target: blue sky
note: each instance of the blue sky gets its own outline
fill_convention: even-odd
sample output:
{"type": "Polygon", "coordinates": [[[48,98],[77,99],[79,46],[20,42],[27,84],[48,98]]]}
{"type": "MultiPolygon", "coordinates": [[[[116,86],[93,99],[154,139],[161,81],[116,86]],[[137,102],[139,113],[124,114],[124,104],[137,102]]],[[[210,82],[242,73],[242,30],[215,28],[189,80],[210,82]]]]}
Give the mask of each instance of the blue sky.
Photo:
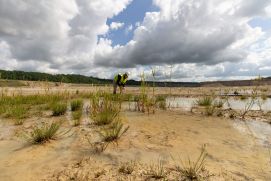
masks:
{"type": "Polygon", "coordinates": [[[256,18],[252,20],[248,23],[253,27],[260,27],[264,30],[262,31],[271,31],[271,19],[269,18],[265,19],[267,18],[256,18]]]}
{"type": "Polygon", "coordinates": [[[244,0],[240,1],[232,0],[223,1],[205,0],[93,0],[76,0],[64,1],[46,0],[46,4],[39,1],[0,1],[1,12],[0,25],[0,69],[15,70],[38,71],[50,73],[75,73],[104,78],[110,78],[113,74],[130,70],[132,79],[138,80],[144,70],[146,74],[151,75],[149,67],[157,66],[161,76],[160,80],[164,80],[170,64],[174,67],[172,71],[173,79],[181,81],[191,81],[237,79],[246,79],[255,76],[271,76],[271,0],[244,0]],[[134,32],[138,24],[143,26],[136,32],[138,37],[134,38],[134,32]],[[133,38],[133,43],[126,45],[133,38]],[[142,24],[145,17],[147,22],[142,24]],[[128,31],[128,27],[133,27],[128,31]]]}
{"type": "Polygon", "coordinates": [[[134,0],[128,5],[126,9],[116,16],[112,18],[107,20],[107,25],[109,25],[113,22],[120,22],[126,24],[121,28],[117,30],[111,31],[106,35],[106,37],[112,40],[112,45],[114,46],[119,44],[120,45],[124,45],[133,38],[133,31],[137,22],[142,22],[145,16],[145,13],[148,12],[159,11],[158,7],[157,7],[152,4],[152,0],[134,0]],[[133,26],[133,30],[128,32],[127,33],[127,28],[131,25],[133,26]]]}

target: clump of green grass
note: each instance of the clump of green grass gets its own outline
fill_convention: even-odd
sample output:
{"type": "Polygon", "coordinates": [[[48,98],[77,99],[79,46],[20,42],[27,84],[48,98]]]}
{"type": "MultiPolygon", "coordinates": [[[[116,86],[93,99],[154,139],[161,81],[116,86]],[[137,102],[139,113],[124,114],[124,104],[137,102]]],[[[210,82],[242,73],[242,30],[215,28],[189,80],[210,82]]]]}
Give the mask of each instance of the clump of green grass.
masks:
{"type": "Polygon", "coordinates": [[[25,134],[25,137],[27,141],[33,144],[42,144],[51,140],[55,139],[57,133],[60,127],[61,123],[58,123],[54,122],[50,124],[43,124],[40,126],[36,126],[33,130],[33,131],[28,134],[25,134]]]}
{"type": "Polygon", "coordinates": [[[194,162],[189,159],[191,158],[188,158],[188,160],[186,164],[183,164],[183,162],[182,162],[182,166],[176,166],[177,171],[178,171],[183,175],[181,176],[185,178],[182,180],[204,180],[207,178],[203,178],[202,174],[201,174],[204,170],[205,162],[207,155],[206,149],[204,145],[201,149],[201,152],[198,158],[194,162]]]}
{"type": "Polygon", "coordinates": [[[120,120],[116,120],[118,121],[114,121],[109,127],[104,128],[99,132],[101,136],[103,141],[107,142],[111,142],[116,141],[125,133],[126,133],[129,128],[129,126],[125,127],[124,129],[123,124],[120,120]]]}
{"type": "Polygon", "coordinates": [[[107,96],[100,100],[100,97],[96,96],[97,97],[93,97],[91,101],[91,108],[90,112],[91,112],[90,116],[92,119],[94,124],[99,126],[103,125],[107,125],[113,122],[119,114],[120,110],[120,105],[116,102],[112,100],[112,97],[107,96]]]}
{"type": "Polygon", "coordinates": [[[71,111],[76,111],[80,109],[82,109],[83,105],[83,101],[80,99],[75,99],[77,100],[73,100],[71,103],[71,111]]]}
{"type": "Polygon", "coordinates": [[[206,96],[202,97],[197,100],[196,99],[196,104],[199,106],[211,106],[213,102],[213,98],[209,96],[206,96]]]}
{"type": "Polygon", "coordinates": [[[145,174],[148,178],[157,180],[160,179],[165,179],[167,174],[166,173],[166,172],[163,162],[159,159],[157,164],[153,164],[149,166],[149,168],[145,171],[144,175],[145,174]]]}
{"type": "Polygon", "coordinates": [[[65,114],[67,109],[67,104],[65,103],[53,103],[51,108],[53,113],[51,114],[54,116],[60,116],[65,114]]]}
{"type": "Polygon", "coordinates": [[[128,175],[132,174],[133,170],[134,171],[136,164],[135,162],[131,161],[132,162],[128,162],[122,163],[118,170],[118,172],[124,174],[128,175]]]}
{"type": "Polygon", "coordinates": [[[112,123],[118,115],[120,113],[116,110],[113,110],[105,109],[101,111],[94,116],[92,117],[94,124],[99,126],[104,125],[106,125],[112,123]]]}
{"type": "Polygon", "coordinates": [[[80,110],[72,112],[72,117],[74,122],[73,125],[75,126],[79,126],[80,124],[80,120],[82,116],[82,110],[80,110]]]}
{"type": "Polygon", "coordinates": [[[156,96],[156,100],[155,101],[159,108],[163,110],[166,110],[167,106],[166,108],[166,96],[161,95],[157,95],[159,96],[156,96]]]}
{"type": "Polygon", "coordinates": [[[6,112],[5,116],[6,118],[10,118],[14,120],[14,124],[17,125],[22,125],[24,121],[24,119],[28,117],[28,110],[29,110],[28,106],[22,105],[13,105],[15,106],[10,106],[6,107],[5,113],[6,112]]]}

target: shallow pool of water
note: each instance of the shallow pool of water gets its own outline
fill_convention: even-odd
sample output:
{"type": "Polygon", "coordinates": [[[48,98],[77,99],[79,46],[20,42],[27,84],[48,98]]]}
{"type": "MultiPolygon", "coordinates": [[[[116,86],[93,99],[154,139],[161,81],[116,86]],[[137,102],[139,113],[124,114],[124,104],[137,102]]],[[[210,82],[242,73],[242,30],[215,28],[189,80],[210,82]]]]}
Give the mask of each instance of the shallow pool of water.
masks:
{"type": "MultiPolygon", "coordinates": [[[[181,108],[185,110],[190,110],[193,105],[194,105],[198,98],[182,97],[168,97],[166,101],[168,106],[171,108],[181,108]]],[[[251,99],[241,100],[233,98],[229,98],[229,101],[228,101],[230,105],[228,107],[228,104],[226,102],[223,107],[225,108],[225,109],[230,107],[233,109],[237,110],[241,110],[245,109],[245,106],[249,103],[251,99]]],[[[262,110],[267,111],[271,110],[271,99],[269,98],[262,102],[261,101],[262,105],[261,106],[262,110]]],[[[257,101],[256,102],[252,107],[251,110],[260,110],[260,107],[257,101]]],[[[218,98],[217,100],[219,100],[218,98]]]]}

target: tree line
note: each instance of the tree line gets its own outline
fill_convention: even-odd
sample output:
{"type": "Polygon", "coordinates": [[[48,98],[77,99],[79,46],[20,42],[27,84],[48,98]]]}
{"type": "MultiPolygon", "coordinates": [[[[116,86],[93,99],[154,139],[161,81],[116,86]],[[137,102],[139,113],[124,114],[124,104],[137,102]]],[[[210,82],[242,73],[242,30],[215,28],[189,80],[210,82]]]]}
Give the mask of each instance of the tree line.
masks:
{"type": "MultiPolygon", "coordinates": [[[[77,74],[52,74],[37,72],[15,71],[17,70],[10,71],[4,70],[0,70],[0,79],[16,80],[35,81],[40,81],[59,82],[66,83],[87,84],[111,84],[113,80],[109,79],[102,79],[94,77],[81,75],[77,74]]],[[[198,87],[200,83],[186,82],[155,82],[155,86],[168,87],[178,87],[182,86],[193,87],[198,87]]],[[[135,86],[140,86],[142,82],[133,80],[128,80],[126,85],[135,86]]],[[[145,82],[151,86],[152,82],[150,81],[145,82]]]]}

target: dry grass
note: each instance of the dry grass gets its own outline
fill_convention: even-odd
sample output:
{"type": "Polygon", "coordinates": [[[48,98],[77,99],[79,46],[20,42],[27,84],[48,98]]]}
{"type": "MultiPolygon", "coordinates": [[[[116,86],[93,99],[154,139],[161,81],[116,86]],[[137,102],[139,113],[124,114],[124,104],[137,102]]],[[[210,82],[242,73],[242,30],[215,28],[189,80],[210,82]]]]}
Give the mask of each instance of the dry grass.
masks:
{"type": "Polygon", "coordinates": [[[122,163],[118,170],[118,172],[124,174],[128,175],[132,174],[133,170],[134,171],[136,164],[134,161],[129,161],[131,162],[126,162],[122,163]]]}
{"type": "Polygon", "coordinates": [[[145,171],[144,175],[145,175],[149,178],[157,180],[160,179],[166,179],[166,176],[167,174],[163,163],[162,160],[159,159],[157,164],[153,164],[149,165],[149,168],[145,171]]]}

